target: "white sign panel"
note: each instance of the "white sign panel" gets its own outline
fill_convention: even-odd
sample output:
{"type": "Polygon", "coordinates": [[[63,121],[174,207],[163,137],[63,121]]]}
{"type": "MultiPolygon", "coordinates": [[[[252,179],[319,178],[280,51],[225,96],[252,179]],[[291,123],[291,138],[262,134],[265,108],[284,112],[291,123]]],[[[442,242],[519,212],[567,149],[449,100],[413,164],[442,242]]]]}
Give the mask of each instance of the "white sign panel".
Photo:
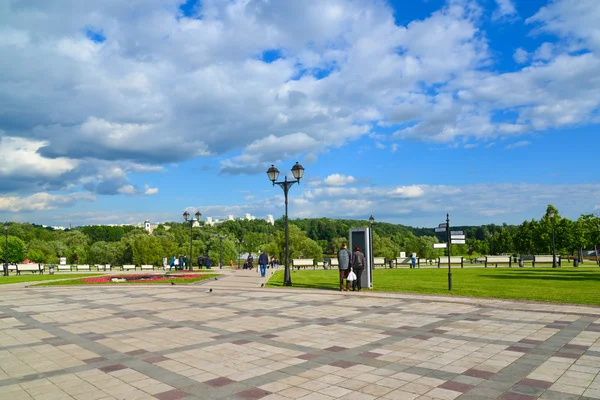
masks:
{"type": "Polygon", "coordinates": [[[448,225],[446,223],[443,223],[438,225],[440,228],[444,228],[448,225]]]}
{"type": "Polygon", "coordinates": [[[452,240],[452,244],[466,244],[466,241],[464,240],[452,240]]]}
{"type": "Polygon", "coordinates": [[[434,243],[433,246],[433,248],[447,248],[447,244],[445,243],[434,243]]]}
{"type": "Polygon", "coordinates": [[[451,231],[451,235],[462,235],[465,233],[462,231],[451,231]]]}
{"type": "Polygon", "coordinates": [[[466,239],[465,235],[453,235],[452,234],[451,239],[462,239],[462,240],[466,239]]]}
{"type": "Polygon", "coordinates": [[[62,265],[66,265],[66,259],[65,257],[61,257],[59,261],[59,264],[62,265]]]}
{"type": "Polygon", "coordinates": [[[406,258],[406,252],[400,252],[400,258],[406,258]]]}
{"type": "Polygon", "coordinates": [[[446,232],[446,228],[435,228],[435,232],[437,233],[442,232],[446,232]]]}

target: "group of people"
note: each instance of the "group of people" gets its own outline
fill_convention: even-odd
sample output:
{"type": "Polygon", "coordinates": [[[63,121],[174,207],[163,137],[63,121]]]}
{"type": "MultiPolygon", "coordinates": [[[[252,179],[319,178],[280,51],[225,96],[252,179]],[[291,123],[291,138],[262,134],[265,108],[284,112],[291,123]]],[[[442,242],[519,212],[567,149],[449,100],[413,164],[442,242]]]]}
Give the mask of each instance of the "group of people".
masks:
{"type": "MultiPolygon", "coordinates": [[[[262,277],[265,277],[267,268],[278,268],[279,264],[279,260],[276,258],[269,258],[265,250],[261,252],[258,259],[259,269],[262,277]]],[[[246,261],[243,266],[243,269],[248,269],[252,270],[254,267],[253,262],[254,264],[254,257],[250,254],[249,254],[246,261]]]]}
{"type": "Polygon", "coordinates": [[[350,291],[350,282],[352,287],[352,291],[356,290],[361,291],[362,288],[361,283],[361,277],[366,265],[365,255],[361,251],[359,246],[354,246],[354,253],[347,249],[347,244],[343,243],[341,248],[338,252],[338,262],[340,286],[339,291],[350,291]],[[353,272],[353,276],[350,276],[351,272],[353,272]],[[346,280],[345,287],[344,286],[344,280],[346,280]],[[355,278],[353,279],[347,279],[349,278],[355,278]]]}
{"type": "MultiPolygon", "coordinates": [[[[189,261],[187,256],[183,255],[176,257],[173,255],[170,261],[169,265],[171,269],[179,270],[183,270],[189,268],[189,261]]],[[[211,269],[211,259],[207,256],[199,256],[197,260],[198,265],[201,270],[204,264],[207,269],[211,269]]],[[[165,259],[167,258],[163,259],[163,263],[167,260],[165,259]]]]}

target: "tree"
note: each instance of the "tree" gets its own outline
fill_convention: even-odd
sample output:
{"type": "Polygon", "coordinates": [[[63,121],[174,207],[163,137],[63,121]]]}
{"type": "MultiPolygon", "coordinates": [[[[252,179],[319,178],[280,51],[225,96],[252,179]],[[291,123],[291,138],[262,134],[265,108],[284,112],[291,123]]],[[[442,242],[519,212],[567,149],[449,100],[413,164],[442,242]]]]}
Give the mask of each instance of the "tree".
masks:
{"type": "MultiPolygon", "coordinates": [[[[22,262],[25,258],[25,243],[20,238],[13,236],[8,236],[8,263],[18,263],[22,262]]],[[[4,262],[6,259],[6,244],[4,239],[2,245],[0,245],[0,250],[1,262],[4,262]]]]}
{"type": "MultiPolygon", "coordinates": [[[[322,261],[322,257],[323,249],[313,240],[307,237],[305,232],[295,225],[289,224],[289,236],[290,264],[292,259],[302,256],[306,258],[311,258],[317,261],[322,261]]],[[[273,236],[273,240],[265,246],[267,253],[278,258],[283,264],[285,261],[285,231],[277,231],[273,236]]]]}

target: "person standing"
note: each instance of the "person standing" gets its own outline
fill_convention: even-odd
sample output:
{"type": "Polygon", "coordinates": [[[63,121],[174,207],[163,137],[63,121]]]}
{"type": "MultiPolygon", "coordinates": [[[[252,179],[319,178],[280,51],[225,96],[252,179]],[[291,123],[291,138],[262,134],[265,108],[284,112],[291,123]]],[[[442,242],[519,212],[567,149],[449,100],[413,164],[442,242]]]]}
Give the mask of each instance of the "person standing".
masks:
{"type": "Polygon", "coordinates": [[[357,279],[352,282],[352,290],[355,291],[355,287],[360,292],[362,288],[361,283],[361,276],[366,264],[364,254],[360,251],[360,247],[358,245],[354,247],[354,252],[352,255],[352,266],[353,270],[356,275],[357,279]]]}
{"type": "Polygon", "coordinates": [[[205,261],[206,269],[211,269],[211,260],[209,256],[208,255],[205,257],[205,261]]]}
{"type": "Polygon", "coordinates": [[[253,257],[251,253],[250,252],[247,258],[248,269],[251,270],[253,269],[253,261],[254,261],[253,257]]]}
{"type": "Polygon", "coordinates": [[[202,269],[203,258],[200,254],[200,256],[198,256],[197,261],[199,268],[200,269],[202,269]]]}
{"type": "Polygon", "coordinates": [[[417,260],[417,255],[416,253],[412,253],[411,260],[411,268],[416,268],[417,260]]]}
{"type": "MultiPolygon", "coordinates": [[[[351,256],[352,256],[350,252],[347,248],[347,244],[343,242],[341,248],[338,252],[337,257],[338,261],[339,277],[340,285],[339,290],[342,291],[344,290],[344,279],[347,278],[350,267],[351,256]]],[[[345,290],[348,291],[349,289],[349,282],[346,280],[346,286],[345,290]]]]}
{"type": "Polygon", "coordinates": [[[266,275],[266,268],[269,261],[268,256],[264,250],[263,250],[259,257],[258,261],[260,268],[261,277],[265,277],[266,275]]]}

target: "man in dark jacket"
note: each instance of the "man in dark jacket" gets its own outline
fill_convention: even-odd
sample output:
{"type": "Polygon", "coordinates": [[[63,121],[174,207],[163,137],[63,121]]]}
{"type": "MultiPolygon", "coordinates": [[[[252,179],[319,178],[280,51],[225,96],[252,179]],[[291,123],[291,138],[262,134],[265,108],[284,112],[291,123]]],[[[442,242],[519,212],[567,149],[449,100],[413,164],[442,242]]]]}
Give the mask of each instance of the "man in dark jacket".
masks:
{"type": "Polygon", "coordinates": [[[260,255],[258,261],[260,268],[261,277],[265,277],[266,275],[266,268],[269,261],[268,258],[268,256],[264,250],[260,255]]]}
{"type": "Polygon", "coordinates": [[[200,269],[202,269],[203,259],[203,257],[202,256],[198,256],[197,260],[199,268],[200,269]]]}
{"type": "Polygon", "coordinates": [[[211,261],[209,256],[208,255],[205,257],[205,261],[206,269],[211,269],[211,261]]]}

